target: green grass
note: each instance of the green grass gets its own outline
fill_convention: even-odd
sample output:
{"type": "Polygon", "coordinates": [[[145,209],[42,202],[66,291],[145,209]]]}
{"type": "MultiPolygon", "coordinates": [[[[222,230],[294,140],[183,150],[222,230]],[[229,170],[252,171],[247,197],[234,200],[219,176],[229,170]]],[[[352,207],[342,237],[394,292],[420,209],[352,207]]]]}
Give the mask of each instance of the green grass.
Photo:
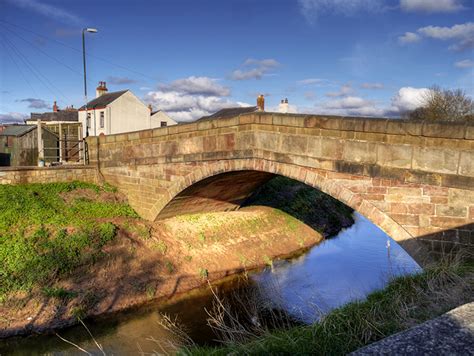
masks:
{"type": "Polygon", "coordinates": [[[59,287],[60,288],[54,287],[44,287],[42,290],[43,294],[47,297],[56,298],[56,299],[65,300],[73,298],[77,296],[77,292],[67,290],[63,288],[59,287]]]}
{"type": "MultiPolygon", "coordinates": [[[[136,214],[128,204],[116,203],[80,198],[67,202],[60,195],[79,189],[88,189],[98,194],[103,190],[110,191],[111,187],[103,188],[87,183],[73,182],[65,183],[10,185],[0,185],[0,262],[0,302],[4,301],[10,292],[22,290],[27,291],[36,286],[43,286],[85,264],[92,263],[103,256],[102,247],[115,238],[116,227],[113,223],[96,220],[122,216],[136,217],[136,214]]],[[[46,293],[55,293],[50,288],[46,293]]]]}
{"type": "Polygon", "coordinates": [[[270,354],[287,355],[344,355],[366,345],[440,315],[462,304],[472,301],[474,281],[474,265],[471,263],[439,265],[415,276],[407,276],[394,279],[384,290],[373,293],[364,301],[353,302],[331,312],[319,322],[312,325],[291,327],[273,331],[263,330],[254,333],[254,337],[244,342],[227,342],[223,347],[183,347],[180,354],[195,355],[264,355],[270,354]]]}

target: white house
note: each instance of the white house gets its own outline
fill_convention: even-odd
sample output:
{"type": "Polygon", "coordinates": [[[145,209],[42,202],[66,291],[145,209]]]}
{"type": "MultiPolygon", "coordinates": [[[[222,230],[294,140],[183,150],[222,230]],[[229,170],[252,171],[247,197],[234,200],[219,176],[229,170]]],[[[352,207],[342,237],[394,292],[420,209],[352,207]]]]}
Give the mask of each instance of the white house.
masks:
{"type": "Polygon", "coordinates": [[[175,125],[178,123],[171,118],[164,112],[160,110],[156,111],[152,111],[152,109],[151,105],[148,105],[149,109],[151,113],[151,123],[152,127],[163,127],[175,125]]]}
{"type": "Polygon", "coordinates": [[[89,136],[105,135],[136,131],[161,127],[161,121],[166,122],[166,126],[177,123],[172,120],[157,120],[164,115],[153,118],[149,108],[137,97],[129,90],[107,93],[106,82],[100,82],[96,90],[96,98],[90,101],[85,105],[79,109],[79,120],[83,125],[84,137],[87,132],[89,136]]]}

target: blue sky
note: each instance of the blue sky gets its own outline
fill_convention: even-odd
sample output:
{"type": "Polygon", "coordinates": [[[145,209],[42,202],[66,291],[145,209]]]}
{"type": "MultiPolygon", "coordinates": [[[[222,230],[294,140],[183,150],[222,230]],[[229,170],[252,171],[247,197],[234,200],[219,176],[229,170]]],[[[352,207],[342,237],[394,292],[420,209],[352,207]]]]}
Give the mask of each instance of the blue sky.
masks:
{"type": "Polygon", "coordinates": [[[288,98],[293,112],[343,115],[394,116],[420,105],[423,93],[433,84],[446,88],[463,88],[470,96],[474,95],[474,3],[469,0],[237,0],[204,1],[178,0],[173,1],[119,0],[0,0],[0,122],[18,122],[30,113],[50,110],[55,99],[60,107],[68,105],[80,106],[84,103],[82,70],[81,29],[85,27],[97,27],[98,34],[86,34],[88,86],[89,96],[93,98],[98,81],[106,81],[109,91],[130,89],[143,101],[167,112],[178,121],[190,121],[228,106],[254,105],[258,93],[266,94],[266,110],[276,110],[280,99],[288,98]]]}

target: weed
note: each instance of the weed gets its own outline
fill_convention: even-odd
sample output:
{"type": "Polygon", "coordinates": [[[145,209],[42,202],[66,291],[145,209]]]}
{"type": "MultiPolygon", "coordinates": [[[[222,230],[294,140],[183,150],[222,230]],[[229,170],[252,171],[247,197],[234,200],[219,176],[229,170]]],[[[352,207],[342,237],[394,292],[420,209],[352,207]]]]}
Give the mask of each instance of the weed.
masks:
{"type": "Polygon", "coordinates": [[[175,270],[175,268],[171,261],[167,260],[165,262],[165,267],[168,273],[172,274],[175,270]]]}
{"type": "Polygon", "coordinates": [[[44,287],[42,290],[43,294],[47,297],[49,297],[64,300],[71,299],[77,296],[77,292],[67,290],[61,287],[44,287]]]}
{"type": "Polygon", "coordinates": [[[153,243],[152,247],[157,250],[162,254],[166,254],[168,248],[166,244],[163,240],[159,240],[153,243]]]}
{"type": "Polygon", "coordinates": [[[206,237],[204,233],[202,232],[200,232],[199,237],[200,238],[198,238],[202,245],[203,244],[204,244],[206,240],[206,237]]]}
{"type": "Polygon", "coordinates": [[[71,314],[75,319],[79,320],[84,319],[87,315],[86,309],[81,305],[80,305],[73,307],[71,310],[71,314]]]}
{"type": "Polygon", "coordinates": [[[267,266],[271,267],[273,266],[273,262],[271,258],[266,255],[264,255],[263,258],[264,261],[267,266]]]}
{"type": "Polygon", "coordinates": [[[192,256],[191,255],[187,255],[184,257],[185,261],[190,262],[192,261],[192,256]]]}
{"type": "Polygon", "coordinates": [[[155,295],[156,291],[156,287],[153,285],[148,285],[146,288],[146,294],[148,299],[152,299],[155,295]]]}
{"type": "Polygon", "coordinates": [[[145,240],[148,240],[151,236],[151,228],[145,225],[134,223],[131,224],[127,222],[128,223],[124,224],[124,228],[131,233],[145,240]]]}
{"type": "Polygon", "coordinates": [[[206,279],[208,278],[208,274],[209,274],[207,269],[203,268],[199,268],[199,274],[201,278],[206,279]]]}

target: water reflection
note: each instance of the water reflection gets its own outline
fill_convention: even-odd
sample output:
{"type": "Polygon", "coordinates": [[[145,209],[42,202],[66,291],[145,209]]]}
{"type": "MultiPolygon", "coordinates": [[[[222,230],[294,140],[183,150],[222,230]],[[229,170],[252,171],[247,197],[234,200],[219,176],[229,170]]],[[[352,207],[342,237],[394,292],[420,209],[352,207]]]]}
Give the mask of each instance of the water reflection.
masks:
{"type": "Polygon", "coordinates": [[[300,258],[290,261],[281,261],[274,265],[272,269],[268,269],[252,277],[263,291],[263,295],[269,296],[272,302],[292,315],[308,323],[314,322],[322,314],[351,301],[363,298],[373,291],[384,287],[390,278],[422,270],[413,259],[397,244],[387,235],[364,217],[356,213],[354,225],[342,231],[335,237],[325,241],[300,258]]]}

